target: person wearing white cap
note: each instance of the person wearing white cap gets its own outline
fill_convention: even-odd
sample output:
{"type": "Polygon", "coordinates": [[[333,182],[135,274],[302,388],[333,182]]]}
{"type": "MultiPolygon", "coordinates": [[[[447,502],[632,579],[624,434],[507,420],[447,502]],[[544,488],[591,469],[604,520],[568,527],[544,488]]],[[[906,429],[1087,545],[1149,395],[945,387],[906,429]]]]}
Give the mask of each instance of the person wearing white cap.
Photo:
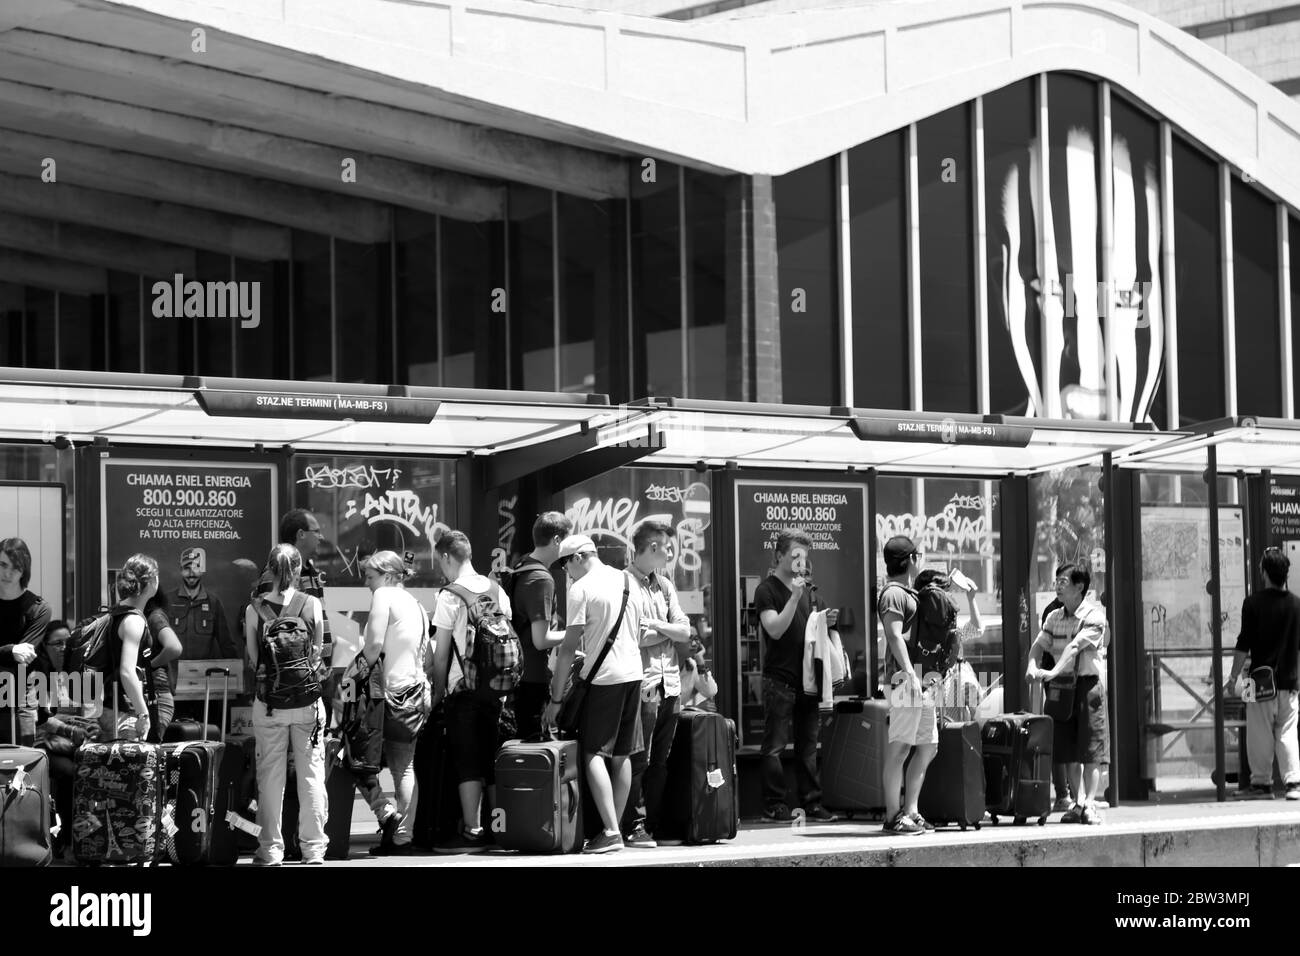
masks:
{"type": "Polygon", "coordinates": [[[603,832],[587,842],[583,852],[604,853],[624,849],[624,839],[620,827],[631,785],[631,757],[644,749],[640,721],[640,694],[643,672],[636,617],[628,605],[632,582],[627,573],[603,564],[591,538],[585,535],[572,535],[561,541],[558,561],[570,578],[567,603],[567,628],[551,684],[551,701],[544,714],[544,724],[553,726],[558,715],[565,682],[580,647],[586,656],[580,677],[591,682],[577,734],[582,746],[592,798],[600,814],[603,832]]]}

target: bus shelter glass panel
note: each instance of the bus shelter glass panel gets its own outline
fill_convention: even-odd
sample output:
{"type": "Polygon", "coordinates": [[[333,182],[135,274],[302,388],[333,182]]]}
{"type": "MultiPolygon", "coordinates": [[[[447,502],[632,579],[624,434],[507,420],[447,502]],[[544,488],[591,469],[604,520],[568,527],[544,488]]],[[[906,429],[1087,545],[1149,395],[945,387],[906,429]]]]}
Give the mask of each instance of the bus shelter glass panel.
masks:
{"type": "MultiPolygon", "coordinates": [[[[1144,695],[1142,777],[1153,794],[1174,796],[1215,790],[1215,706],[1213,604],[1207,585],[1212,576],[1209,488],[1200,473],[1149,473],[1141,476],[1140,535],[1141,601],[1144,695]]],[[[1230,672],[1233,645],[1240,630],[1240,610],[1246,591],[1246,527],[1235,478],[1219,480],[1218,546],[1219,550],[1223,676],[1230,672]]],[[[1244,710],[1240,699],[1230,696],[1224,699],[1225,767],[1230,781],[1237,777],[1244,734],[1244,710]]]]}
{"type": "MultiPolygon", "coordinates": [[[[876,562],[878,588],[888,581],[881,548],[894,535],[905,535],[923,552],[922,568],[938,570],[947,576],[957,569],[974,582],[977,589],[969,596],[953,586],[949,593],[958,610],[957,622],[963,637],[963,654],[985,694],[998,690],[1003,677],[1001,568],[1002,554],[999,526],[999,484],[981,479],[952,479],[883,477],[877,480],[877,505],[875,515],[877,541],[876,562]]],[[[881,687],[888,687],[892,675],[883,673],[885,650],[883,627],[877,619],[877,657],[881,687]]]]}
{"type": "Polygon", "coordinates": [[[371,593],[365,585],[361,563],[379,550],[391,550],[414,566],[405,584],[431,610],[443,578],[434,561],[433,546],[450,525],[448,514],[454,503],[454,462],[425,458],[373,457],[296,454],[291,461],[292,505],[310,510],[319,523],[323,537],[312,560],[317,573],[324,576],[325,605],[334,644],[334,667],[346,666],[358,649],[370,608],[371,593]]]}

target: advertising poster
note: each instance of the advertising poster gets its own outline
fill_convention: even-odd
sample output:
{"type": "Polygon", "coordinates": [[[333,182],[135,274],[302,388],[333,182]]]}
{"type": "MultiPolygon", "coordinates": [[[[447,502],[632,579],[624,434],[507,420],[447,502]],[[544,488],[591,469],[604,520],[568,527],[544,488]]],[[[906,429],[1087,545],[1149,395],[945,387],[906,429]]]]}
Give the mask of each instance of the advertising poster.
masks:
{"type": "Polygon", "coordinates": [[[855,679],[865,677],[868,665],[864,623],[868,620],[866,545],[867,490],[864,485],[852,483],[738,480],[735,491],[740,635],[739,655],[742,745],[759,745],[763,731],[761,687],[764,641],[752,598],[758,585],[774,569],[776,540],[783,529],[797,528],[806,532],[813,542],[809,563],[818,601],[824,607],[837,607],[853,625],[839,628],[855,679]]]}
{"type": "Polygon", "coordinates": [[[194,594],[200,587],[211,599],[208,608],[211,618],[199,613],[195,627],[221,629],[232,636],[240,633],[236,619],[273,543],[277,518],[277,468],[274,464],[146,459],[106,458],[101,460],[101,603],[111,603],[113,580],[127,558],[138,552],[154,557],[160,568],[160,593],[167,597],[175,596],[182,584],[183,563],[194,594]]]}
{"type": "MultiPolygon", "coordinates": [[[[1300,478],[1288,477],[1273,477],[1270,482],[1269,497],[1269,529],[1267,545],[1279,547],[1290,560],[1293,568],[1300,568],[1300,478]]],[[[1292,574],[1288,580],[1288,587],[1294,593],[1300,594],[1300,574],[1292,574]]]]}

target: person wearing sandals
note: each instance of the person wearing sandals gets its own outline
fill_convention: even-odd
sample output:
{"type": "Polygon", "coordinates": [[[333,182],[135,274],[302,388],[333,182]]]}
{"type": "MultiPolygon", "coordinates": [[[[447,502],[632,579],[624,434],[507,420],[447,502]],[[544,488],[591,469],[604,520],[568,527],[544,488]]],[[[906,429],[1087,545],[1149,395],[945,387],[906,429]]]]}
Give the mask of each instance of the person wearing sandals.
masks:
{"type": "Polygon", "coordinates": [[[1086,598],[1091,585],[1090,570],[1074,563],[1062,566],[1054,585],[1062,606],[1048,614],[1030,651],[1026,677],[1048,683],[1064,676],[1074,678],[1073,709],[1068,719],[1054,723],[1053,762],[1065,764],[1080,801],[1062,815],[1061,822],[1099,825],[1104,821],[1098,802],[1102,767],[1109,765],[1109,728],[1105,679],[1106,614],[1101,605],[1086,598]],[[1051,670],[1041,667],[1043,655],[1050,650],[1057,660],[1051,670]]]}
{"type": "MultiPolygon", "coordinates": [[[[428,617],[422,605],[403,585],[409,571],[401,557],[388,549],[374,553],[361,564],[365,584],[373,594],[360,654],[370,666],[381,661],[384,694],[387,700],[407,699],[414,688],[429,699],[426,714],[431,707],[432,692],[426,672],[430,657],[428,617]]],[[[373,773],[357,778],[357,787],[380,822],[381,842],[369,851],[374,856],[399,856],[412,854],[413,811],[418,796],[414,762],[416,740],[396,738],[414,736],[385,722],[383,756],[394,781],[394,797],[390,800],[373,773]]]]}
{"type": "Polygon", "coordinates": [[[884,832],[899,835],[917,835],[935,829],[919,813],[918,802],[927,769],[937,753],[938,743],[937,706],[932,692],[925,689],[915,663],[919,658],[915,643],[919,610],[917,594],[912,585],[920,571],[922,553],[910,538],[899,535],[889,539],[882,548],[888,580],[879,593],[877,607],[886,638],[887,661],[886,674],[890,675],[888,742],[883,777],[886,806],[884,832]]]}

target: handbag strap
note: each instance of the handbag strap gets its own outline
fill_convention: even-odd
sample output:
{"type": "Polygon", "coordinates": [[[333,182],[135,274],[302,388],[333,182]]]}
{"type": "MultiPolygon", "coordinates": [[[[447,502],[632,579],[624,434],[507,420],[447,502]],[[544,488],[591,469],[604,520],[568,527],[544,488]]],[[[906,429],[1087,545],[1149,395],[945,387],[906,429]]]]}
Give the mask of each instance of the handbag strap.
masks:
{"type": "Polygon", "coordinates": [[[630,585],[625,576],[625,581],[619,613],[602,649],[588,675],[581,680],[590,685],[598,673],[615,642],[624,617],[628,602],[630,585]]]}

